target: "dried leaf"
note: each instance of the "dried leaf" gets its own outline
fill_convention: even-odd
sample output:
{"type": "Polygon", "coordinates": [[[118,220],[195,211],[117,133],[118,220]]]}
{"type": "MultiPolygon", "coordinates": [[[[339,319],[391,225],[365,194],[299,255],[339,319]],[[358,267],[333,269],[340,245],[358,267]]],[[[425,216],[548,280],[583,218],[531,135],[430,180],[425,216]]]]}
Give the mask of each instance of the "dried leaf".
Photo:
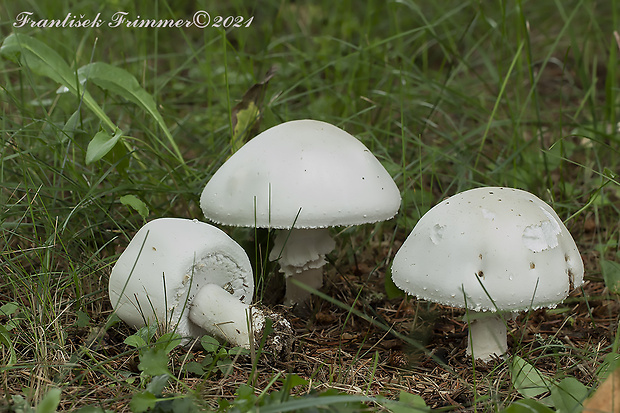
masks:
{"type": "Polygon", "coordinates": [[[586,400],[583,404],[583,413],[599,413],[603,412],[608,413],[620,413],[620,369],[616,369],[602,384],[592,397],[586,400]]]}
{"type": "Polygon", "coordinates": [[[262,112],[262,106],[267,86],[270,79],[276,74],[276,67],[271,67],[262,81],[253,85],[244,95],[241,101],[233,107],[231,114],[233,133],[231,142],[232,152],[236,152],[248,140],[255,135],[258,129],[262,112]]]}

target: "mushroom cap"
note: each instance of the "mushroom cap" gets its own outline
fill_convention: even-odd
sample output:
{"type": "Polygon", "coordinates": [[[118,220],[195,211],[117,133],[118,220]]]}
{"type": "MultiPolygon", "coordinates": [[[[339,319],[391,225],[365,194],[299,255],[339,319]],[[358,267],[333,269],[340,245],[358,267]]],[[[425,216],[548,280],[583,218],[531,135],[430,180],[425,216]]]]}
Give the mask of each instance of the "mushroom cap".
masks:
{"type": "Polygon", "coordinates": [[[109,297],[116,314],[131,326],[138,328],[155,321],[167,331],[174,330],[184,337],[199,337],[206,331],[189,320],[189,311],[193,298],[201,287],[208,284],[215,284],[223,288],[244,303],[249,304],[253,298],[254,280],[250,262],[244,250],[224,232],[209,224],[195,220],[176,218],[160,218],[147,223],[135,235],[112,269],[109,281],[109,297]]]}
{"type": "Polygon", "coordinates": [[[227,225],[286,229],[291,228],[320,228],[344,225],[355,225],[391,219],[400,208],[400,193],[392,178],[372,153],[357,139],[343,130],[324,122],[312,120],[295,120],[278,125],[263,132],[248,142],[228,159],[212,177],[202,192],[200,203],[205,216],[214,222],[227,225]]]}
{"type": "Polygon", "coordinates": [[[553,307],[567,296],[570,290],[583,282],[583,262],[572,237],[553,209],[537,197],[523,190],[495,187],[484,187],[466,191],[453,196],[436,205],[422,217],[395,256],[392,267],[392,277],[395,284],[407,293],[423,299],[455,307],[465,307],[477,311],[516,311],[542,307],[553,307]]]}

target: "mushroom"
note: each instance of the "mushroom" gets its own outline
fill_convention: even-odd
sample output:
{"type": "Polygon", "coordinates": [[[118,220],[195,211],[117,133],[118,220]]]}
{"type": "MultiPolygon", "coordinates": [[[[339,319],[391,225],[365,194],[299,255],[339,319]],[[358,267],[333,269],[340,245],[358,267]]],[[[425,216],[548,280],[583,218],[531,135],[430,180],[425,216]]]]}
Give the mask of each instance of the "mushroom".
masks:
{"type": "Polygon", "coordinates": [[[112,269],[109,281],[109,297],[116,314],[131,326],[137,328],[156,322],[164,331],[175,331],[183,337],[185,345],[194,337],[199,337],[207,333],[224,339],[233,345],[249,349],[261,339],[268,317],[273,321],[274,336],[269,338],[271,345],[269,351],[285,355],[290,351],[292,343],[292,327],[281,315],[251,305],[254,289],[254,282],[250,262],[244,250],[221,230],[209,224],[195,220],[176,218],[160,218],[149,222],[137,232],[112,269]]]}
{"type": "Polygon", "coordinates": [[[248,142],[225,162],[205,186],[200,203],[205,216],[213,222],[227,225],[279,229],[269,259],[278,261],[287,280],[285,301],[287,305],[305,302],[311,294],[289,281],[295,279],[315,289],[322,287],[322,267],[325,262],[325,255],[335,248],[335,243],[329,234],[327,227],[356,225],[387,220],[395,215],[400,205],[400,193],[392,178],[373,154],[356,138],[333,125],[316,120],[295,120],[278,125],[263,132],[248,142]]]}
{"type": "Polygon", "coordinates": [[[582,284],[584,271],[582,259],[572,237],[554,210],[539,198],[523,190],[497,187],[484,187],[466,191],[453,196],[436,205],[421,218],[394,257],[392,268],[392,277],[395,284],[404,291],[419,298],[450,306],[469,308],[469,332],[467,354],[486,361],[507,352],[506,326],[502,313],[557,306],[573,288],[582,284]]]}

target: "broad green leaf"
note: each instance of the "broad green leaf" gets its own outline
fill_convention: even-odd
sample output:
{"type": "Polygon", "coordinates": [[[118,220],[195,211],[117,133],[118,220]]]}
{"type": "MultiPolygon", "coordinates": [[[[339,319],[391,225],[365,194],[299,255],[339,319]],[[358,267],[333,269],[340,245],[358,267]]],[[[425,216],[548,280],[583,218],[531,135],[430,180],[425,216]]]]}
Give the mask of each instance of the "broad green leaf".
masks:
{"type": "Polygon", "coordinates": [[[409,393],[405,391],[401,390],[400,394],[399,395],[399,401],[407,404],[412,407],[420,408],[424,408],[427,407],[425,402],[423,398],[421,396],[409,393]]]}
{"type": "Polygon", "coordinates": [[[212,353],[214,353],[220,346],[220,342],[219,344],[218,340],[213,337],[207,335],[203,335],[201,339],[201,344],[205,351],[212,353]]]}
{"type": "Polygon", "coordinates": [[[163,349],[166,354],[168,354],[175,348],[181,344],[182,338],[179,334],[171,332],[163,334],[160,338],[157,339],[157,347],[163,349]]]}
{"type": "Polygon", "coordinates": [[[8,302],[0,307],[0,315],[6,316],[10,316],[17,312],[20,308],[18,304],[14,302],[8,302]]]}
{"type": "Polygon", "coordinates": [[[406,413],[425,412],[429,412],[430,410],[427,406],[424,400],[421,396],[409,393],[401,390],[398,401],[389,400],[385,400],[380,403],[390,411],[390,412],[395,413],[406,413]]]}
{"type": "Polygon", "coordinates": [[[143,338],[136,334],[132,334],[134,335],[129,336],[124,340],[124,344],[125,344],[134,348],[139,348],[143,347],[147,344],[143,338]]]}
{"type": "Polygon", "coordinates": [[[576,379],[572,377],[567,377],[559,383],[551,388],[551,398],[553,401],[556,410],[566,413],[580,412],[582,407],[582,401],[586,399],[589,393],[588,388],[576,379]]]}
{"type": "Polygon", "coordinates": [[[205,371],[202,366],[202,364],[196,361],[192,361],[185,363],[182,368],[185,372],[197,375],[198,376],[202,376],[205,372],[205,371]]]}
{"type": "Polygon", "coordinates": [[[151,393],[159,397],[161,397],[163,390],[168,383],[170,376],[167,374],[157,376],[153,377],[149,384],[147,385],[146,390],[151,393]]]}
{"type": "Polygon", "coordinates": [[[75,411],[75,413],[114,413],[110,410],[107,410],[100,407],[92,406],[84,406],[75,411]]]}
{"type": "Polygon", "coordinates": [[[118,95],[134,103],[143,109],[155,120],[166,136],[174,151],[174,155],[183,163],[183,158],[170,132],[157,108],[155,101],[151,95],[142,88],[136,78],[124,69],[102,62],[94,62],[81,67],[78,71],[78,78],[82,81],[87,80],[108,91],[118,95]]]}
{"type": "Polygon", "coordinates": [[[113,149],[113,148],[122,137],[122,132],[118,128],[112,137],[107,131],[101,131],[96,134],[90,142],[87,149],[86,158],[86,164],[88,165],[99,160],[113,149]]]}
{"type": "MultiPolygon", "coordinates": [[[[320,407],[331,406],[333,411],[342,411],[340,406],[336,407],[338,405],[353,403],[368,402],[373,401],[373,399],[369,397],[360,395],[345,395],[333,395],[317,397],[312,397],[294,398],[280,404],[274,404],[262,406],[259,411],[262,413],[293,412],[305,409],[316,409],[320,407]]],[[[358,409],[354,411],[360,411],[358,409]]]]}
{"type": "Polygon", "coordinates": [[[76,312],[77,320],[77,326],[80,327],[85,327],[89,325],[90,323],[90,319],[89,315],[85,312],[81,310],[77,310],[76,312]]]}
{"type": "Polygon", "coordinates": [[[602,259],[600,260],[602,272],[604,278],[605,284],[611,293],[620,294],[620,263],[608,260],[602,259]]]}
{"type": "Polygon", "coordinates": [[[149,409],[154,407],[157,402],[156,396],[149,392],[138,393],[134,394],[130,403],[129,406],[132,412],[137,413],[141,413],[146,411],[149,409]]]}
{"type": "Polygon", "coordinates": [[[537,401],[530,399],[522,399],[524,400],[519,400],[513,403],[508,407],[499,413],[553,413],[553,410],[537,401]]]}
{"type": "Polygon", "coordinates": [[[549,391],[549,380],[544,376],[533,366],[520,357],[518,356],[514,356],[510,368],[510,373],[513,385],[518,392],[525,397],[532,398],[549,391]]]}
{"type": "Polygon", "coordinates": [[[309,383],[309,381],[297,375],[298,374],[290,373],[292,374],[287,374],[285,378],[282,379],[282,380],[286,386],[286,388],[291,389],[297,386],[307,386],[309,383]]]}
{"type": "Polygon", "coordinates": [[[27,67],[33,72],[40,75],[48,77],[58,83],[63,85],[74,94],[77,94],[75,73],[69,66],[63,58],[54,50],[42,42],[26,35],[14,33],[7,37],[0,48],[0,54],[22,65],[27,67]]]}
{"type": "Polygon", "coordinates": [[[145,203],[133,195],[125,195],[120,197],[120,202],[124,205],[126,205],[132,208],[138,212],[142,218],[147,219],[149,212],[149,210],[145,203]]]}
{"type": "Polygon", "coordinates": [[[36,409],[37,413],[55,413],[60,402],[61,390],[57,388],[51,388],[45,395],[38,404],[36,409]]]}
{"type": "Polygon", "coordinates": [[[169,375],[168,364],[169,360],[168,356],[164,350],[159,348],[151,348],[143,351],[140,355],[140,361],[138,368],[146,374],[152,376],[169,375]]]}
{"type": "Polygon", "coordinates": [[[6,37],[0,49],[0,54],[29,68],[32,72],[49,78],[67,88],[70,93],[81,98],[87,107],[92,110],[110,131],[118,129],[101,108],[87,91],[78,89],[77,81],[78,77],[75,72],[58,53],[44,43],[36,39],[22,34],[14,33],[6,37]]]}

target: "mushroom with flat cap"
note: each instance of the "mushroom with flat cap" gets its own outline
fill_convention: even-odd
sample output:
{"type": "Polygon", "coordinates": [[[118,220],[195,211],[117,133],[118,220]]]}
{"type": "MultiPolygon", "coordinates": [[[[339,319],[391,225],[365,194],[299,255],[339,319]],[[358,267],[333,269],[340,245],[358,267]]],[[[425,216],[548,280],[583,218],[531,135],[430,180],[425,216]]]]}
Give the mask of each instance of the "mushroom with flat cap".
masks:
{"type": "Polygon", "coordinates": [[[200,203],[205,216],[213,222],[227,225],[279,229],[269,259],[278,261],[287,279],[285,303],[289,305],[306,301],[310,294],[289,281],[295,279],[316,289],[322,285],[322,267],[325,262],[325,255],[336,246],[329,234],[327,227],[355,225],[392,219],[400,207],[400,193],[392,178],[373,154],[356,138],[339,128],[328,123],[312,120],[296,120],[277,125],[256,136],[230,157],[209,180],[202,193],[200,203]]]}
{"type": "Polygon", "coordinates": [[[288,321],[278,314],[250,305],[254,291],[254,282],[250,262],[244,250],[221,230],[209,224],[195,220],[176,218],[160,218],[146,223],[134,236],[113,267],[109,281],[109,297],[116,314],[131,326],[137,328],[156,322],[165,331],[175,331],[183,337],[186,344],[191,337],[199,337],[207,333],[224,339],[232,344],[249,349],[262,338],[267,316],[272,320],[274,333],[266,340],[271,344],[267,350],[286,357],[291,350],[293,331],[288,321]]]}
{"type": "Polygon", "coordinates": [[[500,314],[544,307],[554,307],[565,298],[571,290],[583,283],[583,263],[574,240],[554,210],[547,204],[532,194],[518,189],[495,187],[484,187],[466,191],[453,196],[436,205],[421,218],[394,257],[392,268],[392,277],[395,284],[404,291],[419,298],[455,307],[466,307],[475,313],[470,319],[467,354],[472,354],[476,359],[489,360],[495,355],[501,357],[507,350],[506,325],[500,314]]]}

